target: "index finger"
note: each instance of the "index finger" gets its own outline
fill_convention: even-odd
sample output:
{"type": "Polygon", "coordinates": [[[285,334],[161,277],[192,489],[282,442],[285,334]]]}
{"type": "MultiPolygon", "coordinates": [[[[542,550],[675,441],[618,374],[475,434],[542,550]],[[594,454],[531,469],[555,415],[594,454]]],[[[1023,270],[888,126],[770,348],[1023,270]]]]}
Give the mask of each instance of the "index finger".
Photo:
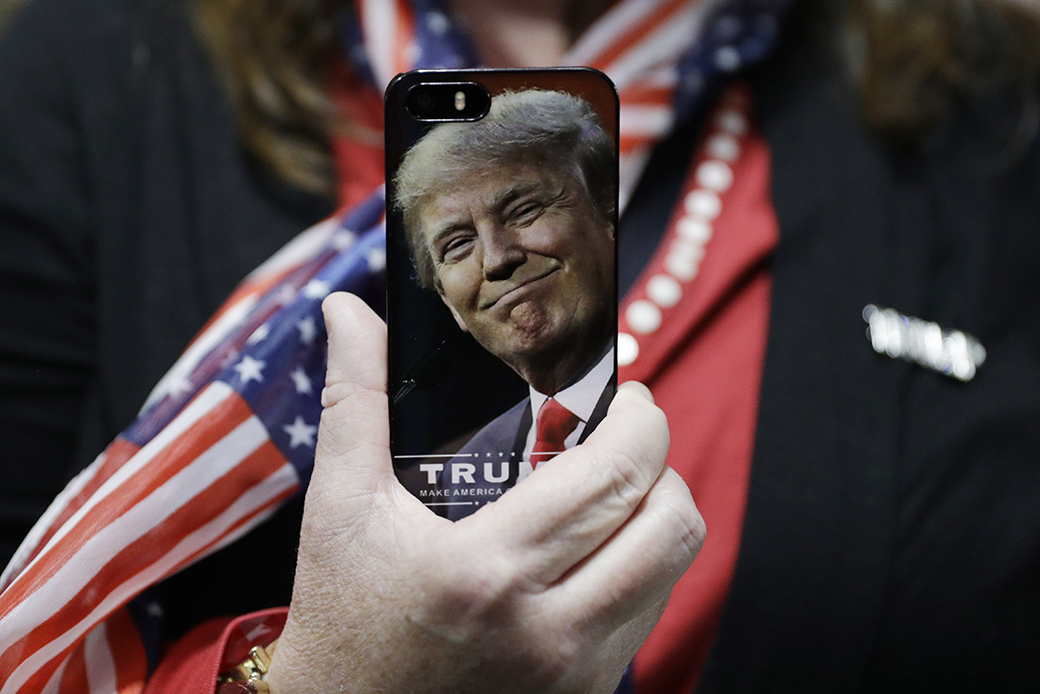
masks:
{"type": "Polygon", "coordinates": [[[612,535],[633,513],[663,471],[669,443],[667,423],[664,413],[654,405],[648,390],[640,384],[626,383],[621,386],[604,419],[585,442],[540,465],[531,475],[496,501],[459,524],[472,523],[475,531],[487,536],[481,542],[492,542],[506,552],[522,554],[521,565],[529,567],[530,579],[549,585],[591,553],[612,535]]]}

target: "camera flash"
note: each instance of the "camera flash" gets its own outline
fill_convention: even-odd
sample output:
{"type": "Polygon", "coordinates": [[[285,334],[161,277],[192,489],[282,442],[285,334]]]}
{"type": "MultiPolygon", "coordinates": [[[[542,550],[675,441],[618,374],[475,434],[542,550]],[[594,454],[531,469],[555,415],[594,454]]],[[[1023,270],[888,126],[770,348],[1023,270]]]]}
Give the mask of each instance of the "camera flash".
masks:
{"type": "Polygon", "coordinates": [[[457,111],[463,111],[466,106],[466,97],[464,91],[457,91],[454,96],[454,104],[457,111]]]}

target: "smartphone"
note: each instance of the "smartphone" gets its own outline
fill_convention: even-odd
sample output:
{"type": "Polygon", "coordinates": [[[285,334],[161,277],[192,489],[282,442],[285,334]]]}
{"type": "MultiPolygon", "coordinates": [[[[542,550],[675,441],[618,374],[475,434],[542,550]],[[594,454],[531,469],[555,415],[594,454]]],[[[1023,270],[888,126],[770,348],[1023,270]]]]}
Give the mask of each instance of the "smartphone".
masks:
{"type": "Polygon", "coordinates": [[[387,196],[387,306],[391,448],[396,474],[408,490],[439,515],[456,520],[493,501],[562,452],[582,442],[601,421],[616,390],[617,282],[618,96],[610,80],[600,72],[584,67],[524,70],[419,70],[397,76],[386,89],[385,101],[387,196]]]}

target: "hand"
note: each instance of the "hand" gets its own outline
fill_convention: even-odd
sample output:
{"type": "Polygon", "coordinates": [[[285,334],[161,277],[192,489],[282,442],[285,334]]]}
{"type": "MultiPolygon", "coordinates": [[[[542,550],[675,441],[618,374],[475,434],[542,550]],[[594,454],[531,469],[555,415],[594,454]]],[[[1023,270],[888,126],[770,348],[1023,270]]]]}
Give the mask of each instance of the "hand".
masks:
{"type": "Polygon", "coordinates": [[[293,598],[287,622],[267,679],[275,694],[401,692],[469,693],[612,692],[625,667],[659,618],[671,589],[696,556],[705,536],[704,524],[682,479],[664,463],[668,445],[667,421],[643,385],[623,384],[604,421],[585,443],[557,456],[499,499],[456,524],[436,516],[404,489],[394,476],[388,446],[385,326],[358,298],[339,293],[326,298],[324,308],[329,334],[329,365],[313,477],[307,493],[293,598]]]}

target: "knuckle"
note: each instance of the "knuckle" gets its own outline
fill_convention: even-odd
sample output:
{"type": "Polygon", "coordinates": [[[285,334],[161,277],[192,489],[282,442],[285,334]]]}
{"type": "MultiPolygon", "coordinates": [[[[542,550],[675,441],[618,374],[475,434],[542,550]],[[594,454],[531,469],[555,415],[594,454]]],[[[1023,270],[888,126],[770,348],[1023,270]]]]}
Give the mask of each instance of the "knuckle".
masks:
{"type": "Polygon", "coordinates": [[[599,451],[598,467],[606,474],[615,495],[629,503],[638,503],[658,478],[664,466],[667,453],[669,436],[666,415],[650,402],[639,401],[635,412],[631,413],[629,428],[633,435],[624,441],[616,442],[608,449],[599,451]]]}
{"type": "Polygon", "coordinates": [[[621,502],[622,507],[634,510],[643,499],[652,482],[639,455],[619,450],[613,450],[606,454],[599,455],[593,468],[600,474],[606,495],[621,502]]]}
{"type": "Polygon", "coordinates": [[[677,545],[683,549],[688,564],[693,562],[704,543],[707,531],[705,522],[688,492],[670,492],[663,500],[662,509],[675,535],[677,545]]]}
{"type": "Polygon", "coordinates": [[[325,404],[320,416],[318,435],[319,442],[325,440],[341,453],[351,449],[357,443],[371,442],[382,443],[382,434],[386,427],[387,400],[385,393],[358,387],[352,384],[338,384],[332,387],[336,392],[332,399],[325,404]]]}
{"type": "Polygon", "coordinates": [[[605,497],[619,500],[623,506],[631,511],[640,503],[658,478],[665,466],[669,440],[667,419],[664,413],[651,402],[630,397],[615,417],[607,435],[596,440],[593,447],[589,449],[591,469],[598,477],[597,481],[605,497]]]}
{"type": "Polygon", "coordinates": [[[322,405],[327,409],[341,408],[353,404],[360,407],[368,407],[378,403],[378,401],[386,399],[386,393],[379,389],[368,388],[356,382],[348,380],[330,383],[323,388],[321,395],[322,405]]]}

